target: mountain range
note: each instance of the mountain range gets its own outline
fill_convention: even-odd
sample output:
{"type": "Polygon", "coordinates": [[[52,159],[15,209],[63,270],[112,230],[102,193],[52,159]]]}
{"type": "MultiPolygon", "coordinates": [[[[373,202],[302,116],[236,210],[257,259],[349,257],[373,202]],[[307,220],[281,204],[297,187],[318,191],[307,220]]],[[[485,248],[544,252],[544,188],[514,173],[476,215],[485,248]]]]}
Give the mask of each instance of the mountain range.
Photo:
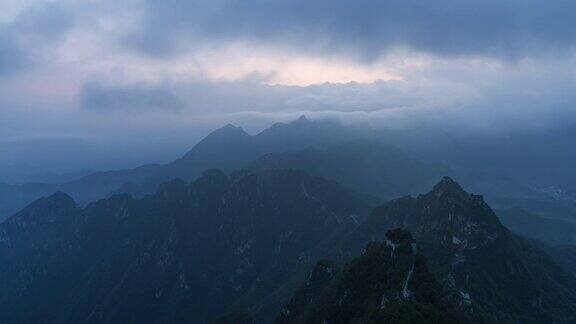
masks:
{"type": "Polygon", "coordinates": [[[94,172],[74,180],[58,183],[46,183],[34,182],[18,185],[0,184],[0,221],[37,199],[61,191],[70,195],[82,206],[112,194],[129,193],[138,198],[154,192],[159,184],[175,178],[191,181],[200,176],[206,169],[219,168],[227,172],[242,168],[254,169],[295,168],[305,170],[314,175],[336,180],[357,191],[373,195],[383,200],[400,197],[405,194],[415,194],[425,191],[442,175],[449,175],[458,179],[467,187],[476,192],[482,192],[488,201],[499,210],[518,208],[529,210],[548,219],[561,219],[575,223],[576,203],[568,193],[554,187],[537,187],[509,177],[488,171],[479,171],[474,163],[460,163],[462,159],[452,158],[455,154],[425,154],[432,146],[442,153],[455,144],[449,136],[438,139],[438,132],[431,132],[428,145],[422,142],[426,137],[424,133],[412,136],[418,140],[406,140],[410,135],[400,136],[394,133],[377,131],[366,128],[361,129],[330,120],[310,120],[303,116],[291,123],[278,123],[255,135],[249,135],[242,128],[231,125],[227,125],[211,133],[180,158],[164,165],[150,164],[131,169],[110,171],[94,172]]]}
{"type": "Polygon", "coordinates": [[[258,174],[247,171],[238,171],[229,176],[218,170],[209,170],[191,184],[176,180],[163,184],[155,194],[137,201],[128,195],[116,195],[81,208],[66,194],[60,193],[38,200],[0,225],[0,286],[0,322],[7,323],[53,322],[58,323],[99,322],[207,322],[228,308],[249,303],[253,305],[264,299],[308,261],[306,254],[333,236],[346,231],[366,216],[372,203],[370,198],[357,194],[330,181],[310,176],[300,171],[274,171],[258,174]]]}
{"type": "Polygon", "coordinates": [[[378,200],[299,170],[238,170],[229,175],[212,168],[190,184],[177,179],[162,184],[155,194],[137,200],[128,194],[115,195],[80,208],[69,195],[59,193],[38,200],[0,224],[0,322],[87,323],[108,322],[153,323],[157,322],[208,323],[235,314],[246,314],[255,321],[266,323],[276,318],[279,322],[311,323],[320,318],[335,323],[406,320],[416,322],[429,317],[444,322],[464,320],[474,322],[571,323],[576,313],[576,278],[570,267],[573,261],[566,250],[541,246],[507,230],[480,196],[469,194],[450,178],[443,179],[429,193],[415,197],[407,196],[376,206],[378,200]],[[299,284],[307,271],[312,271],[310,284],[299,284]]]}
{"type": "Polygon", "coordinates": [[[214,131],[176,161],[163,165],[146,165],[133,169],[93,173],[65,183],[0,184],[0,215],[8,216],[0,226],[0,323],[214,323],[362,323],[435,321],[449,323],[571,323],[576,321],[576,271],[575,226],[571,220],[572,200],[554,188],[536,189],[508,177],[470,171],[421,157],[373,136],[333,121],[313,121],[302,117],[288,124],[278,123],[254,136],[231,124],[214,131]],[[486,192],[486,196],[470,194],[453,180],[457,176],[473,191],[486,192]]]}
{"type": "MultiPolygon", "coordinates": [[[[229,124],[212,132],[179,159],[164,165],[150,164],[127,170],[96,172],[66,183],[29,183],[21,185],[0,184],[0,220],[7,217],[36,199],[59,191],[69,193],[79,204],[83,205],[111,194],[128,193],[140,197],[154,192],[159,184],[175,178],[191,181],[197,178],[207,169],[218,168],[226,172],[249,166],[264,155],[271,153],[294,152],[305,150],[323,150],[353,141],[362,141],[366,136],[337,122],[328,120],[312,121],[303,116],[289,124],[277,123],[256,135],[249,135],[241,128],[229,124]]],[[[431,177],[437,177],[442,167],[430,166],[399,153],[397,149],[372,142],[364,143],[365,151],[350,151],[351,146],[332,149],[328,151],[326,158],[330,159],[332,155],[346,155],[350,159],[350,154],[367,154],[364,163],[357,166],[362,167],[368,164],[385,163],[379,167],[380,179],[388,182],[377,184],[378,188],[358,191],[390,194],[394,190],[388,189],[401,184],[388,181],[395,181],[391,174],[410,176],[411,182],[420,185],[418,178],[411,173],[418,172],[423,175],[422,182],[429,182],[431,177]],[[401,170],[391,169],[402,165],[405,159],[405,166],[414,166],[414,170],[410,171],[405,167],[401,170]],[[374,156],[377,160],[369,161],[374,156]]]]}

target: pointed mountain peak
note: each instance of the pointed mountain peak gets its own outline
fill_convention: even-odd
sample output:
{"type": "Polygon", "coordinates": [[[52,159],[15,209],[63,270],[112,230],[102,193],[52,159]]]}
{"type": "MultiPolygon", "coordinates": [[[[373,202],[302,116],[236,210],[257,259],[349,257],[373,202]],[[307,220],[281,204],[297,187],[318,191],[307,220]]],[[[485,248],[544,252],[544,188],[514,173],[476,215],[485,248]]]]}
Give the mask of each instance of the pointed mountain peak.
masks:
{"type": "Polygon", "coordinates": [[[301,115],[299,118],[288,122],[279,122],[274,124],[269,128],[263,131],[264,134],[268,131],[282,129],[291,129],[295,126],[309,126],[313,124],[313,122],[304,115],[301,115]]]}
{"type": "Polygon", "coordinates": [[[243,128],[229,123],[224,126],[217,129],[211,132],[198,143],[199,144],[216,140],[228,140],[240,138],[245,137],[250,137],[250,135],[245,132],[243,128]]]}
{"type": "Polygon", "coordinates": [[[71,202],[74,203],[74,199],[64,192],[59,191],[47,197],[48,200],[55,201],[71,202]]]}
{"type": "Polygon", "coordinates": [[[435,185],[431,192],[434,196],[439,197],[444,196],[447,194],[455,194],[460,196],[467,195],[463,188],[455,181],[452,178],[445,176],[440,182],[435,185]]]}
{"type": "Polygon", "coordinates": [[[221,135],[223,134],[228,135],[241,135],[243,136],[248,135],[244,130],[242,127],[236,126],[232,124],[229,123],[224,126],[218,129],[217,129],[208,135],[208,136],[221,135]]]}
{"type": "Polygon", "coordinates": [[[304,115],[301,115],[299,118],[287,123],[287,124],[284,125],[290,126],[305,127],[316,126],[320,125],[318,123],[309,119],[304,115]]]}
{"type": "Polygon", "coordinates": [[[299,118],[292,122],[293,123],[303,123],[311,121],[306,117],[306,115],[302,114],[299,118]]]}
{"type": "Polygon", "coordinates": [[[237,150],[250,140],[252,136],[245,132],[243,128],[230,124],[228,124],[218,129],[217,129],[209,134],[198,143],[189,151],[183,157],[184,160],[197,159],[202,159],[204,160],[213,158],[215,155],[220,156],[224,159],[229,156],[230,150],[237,150]]]}
{"type": "Polygon", "coordinates": [[[59,191],[45,198],[44,202],[45,202],[52,205],[57,205],[63,207],[72,208],[76,208],[77,205],[73,198],[67,194],[59,191]]]}
{"type": "Polygon", "coordinates": [[[7,222],[14,222],[24,224],[29,220],[45,222],[54,222],[57,220],[61,220],[74,213],[79,208],[73,198],[62,192],[57,192],[47,197],[41,198],[33,202],[20,211],[8,218],[7,222]]]}

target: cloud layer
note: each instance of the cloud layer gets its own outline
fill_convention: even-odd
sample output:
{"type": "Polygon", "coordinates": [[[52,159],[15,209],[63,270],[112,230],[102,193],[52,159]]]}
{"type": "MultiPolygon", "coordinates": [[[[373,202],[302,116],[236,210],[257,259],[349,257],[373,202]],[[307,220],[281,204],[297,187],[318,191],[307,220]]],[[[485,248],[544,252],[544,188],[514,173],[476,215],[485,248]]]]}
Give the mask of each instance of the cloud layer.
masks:
{"type": "Polygon", "coordinates": [[[576,73],[576,4],[572,1],[502,0],[439,1],[405,0],[314,1],[222,0],[130,0],[126,1],[30,0],[1,2],[0,7],[0,162],[36,161],[39,153],[50,158],[49,168],[73,169],[125,167],[147,161],[165,161],[178,156],[209,130],[232,121],[255,133],[273,121],[287,121],[304,113],[317,119],[328,116],[371,123],[375,127],[437,127],[459,134],[472,133],[494,134],[544,130],[574,124],[576,73]]]}
{"type": "Polygon", "coordinates": [[[180,38],[188,36],[194,41],[228,41],[242,38],[259,42],[271,42],[281,46],[288,44],[297,46],[301,49],[321,51],[324,55],[336,51],[346,54],[356,54],[359,58],[376,59],[385,51],[398,46],[405,46],[415,50],[442,55],[493,56],[507,58],[522,57],[549,51],[562,51],[574,48],[576,37],[573,22],[576,5],[573,1],[506,0],[475,0],[469,1],[447,0],[438,1],[404,0],[315,1],[293,0],[279,2],[263,0],[241,1],[237,0],[195,1],[173,0],[162,1],[146,0],[146,13],[143,28],[137,32],[133,40],[143,50],[154,55],[166,54],[180,48],[180,38]]]}

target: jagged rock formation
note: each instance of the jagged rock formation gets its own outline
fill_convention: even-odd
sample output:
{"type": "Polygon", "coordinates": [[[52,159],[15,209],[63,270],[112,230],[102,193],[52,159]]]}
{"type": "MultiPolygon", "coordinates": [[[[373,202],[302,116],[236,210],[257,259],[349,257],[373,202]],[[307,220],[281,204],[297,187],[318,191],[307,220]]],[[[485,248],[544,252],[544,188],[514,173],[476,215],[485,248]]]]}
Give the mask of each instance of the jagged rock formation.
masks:
{"type": "Polygon", "coordinates": [[[379,243],[373,242],[368,244],[361,255],[339,271],[333,263],[328,261],[320,261],[311,272],[305,284],[300,287],[290,301],[282,310],[275,323],[434,323],[463,323],[468,321],[466,317],[441,299],[441,287],[427,268],[425,258],[419,253],[410,233],[404,230],[396,229],[387,232],[385,242],[379,243]]]}
{"type": "Polygon", "coordinates": [[[386,229],[401,227],[409,230],[418,242],[422,253],[426,256],[432,269],[448,293],[446,297],[461,305],[476,321],[535,323],[570,323],[576,321],[576,279],[553,261],[546,253],[526,239],[516,236],[503,226],[491,209],[480,196],[467,193],[453,179],[445,178],[429,193],[416,197],[406,197],[389,202],[375,209],[371,215],[347,241],[358,246],[363,239],[383,240],[386,229]]]}

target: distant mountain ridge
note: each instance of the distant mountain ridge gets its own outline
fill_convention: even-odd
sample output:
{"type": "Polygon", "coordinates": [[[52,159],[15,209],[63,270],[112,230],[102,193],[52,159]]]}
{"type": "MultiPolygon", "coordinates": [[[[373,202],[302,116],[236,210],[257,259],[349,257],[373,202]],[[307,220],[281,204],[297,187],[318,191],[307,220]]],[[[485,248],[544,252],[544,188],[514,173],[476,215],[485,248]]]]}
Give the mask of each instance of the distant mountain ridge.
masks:
{"type": "Polygon", "coordinates": [[[17,211],[36,199],[60,191],[68,193],[82,205],[114,193],[130,192],[138,196],[154,192],[160,183],[176,178],[191,181],[197,178],[206,170],[216,168],[229,172],[247,165],[265,153],[304,149],[311,146],[323,147],[349,139],[356,138],[356,134],[337,122],[331,121],[312,121],[303,116],[288,124],[278,123],[254,136],[245,133],[243,129],[229,124],[211,133],[196,145],[181,158],[167,164],[149,164],[132,169],[96,172],[70,182],[56,184],[32,183],[21,185],[0,185],[0,220],[17,211]]]}
{"type": "MultiPolygon", "coordinates": [[[[277,123],[255,135],[247,134],[242,128],[229,124],[212,132],[179,159],[165,165],[153,164],[145,165],[132,169],[97,172],[69,182],[53,184],[45,183],[30,183],[22,185],[0,185],[0,221],[36,199],[58,191],[63,191],[73,196],[77,202],[83,205],[111,194],[129,193],[139,198],[154,192],[160,183],[176,178],[192,181],[201,175],[203,171],[212,168],[219,168],[227,172],[244,167],[260,168],[283,167],[301,168],[320,176],[337,180],[359,191],[378,196],[384,199],[394,198],[404,194],[414,194],[425,191],[439,176],[447,174],[459,178],[462,183],[475,191],[483,193],[493,206],[498,209],[521,208],[534,211],[548,218],[572,219],[576,208],[572,203],[555,199],[545,192],[540,191],[508,177],[480,170],[467,170],[465,165],[439,164],[440,156],[414,153],[415,147],[425,150],[436,149],[443,151],[454,145],[449,138],[437,139],[434,132],[430,133],[431,143],[415,145],[409,140],[404,141],[401,134],[410,139],[412,134],[379,132],[368,127],[360,128],[329,120],[310,120],[303,116],[291,123],[277,123]],[[337,160],[343,160],[350,164],[349,169],[337,160]],[[311,162],[325,164],[324,168],[311,162]],[[432,156],[435,161],[421,156],[432,156]]],[[[422,140],[428,137],[423,129],[416,137],[422,140]]]]}
{"type": "Polygon", "coordinates": [[[519,208],[512,208],[514,209],[501,210],[497,212],[498,216],[504,225],[518,234],[541,241],[554,246],[561,245],[576,245],[576,223],[560,219],[553,219],[544,217],[537,214],[531,213],[519,208]]]}
{"type": "Polygon", "coordinates": [[[311,147],[301,151],[270,153],[263,156],[252,164],[251,168],[258,170],[281,169],[301,169],[318,176],[335,180],[359,192],[363,192],[384,199],[396,198],[408,194],[417,194],[432,186],[440,177],[450,172],[449,168],[440,164],[423,162],[410,157],[401,150],[393,146],[383,144],[379,141],[362,139],[351,141],[321,149],[311,147]]]}

